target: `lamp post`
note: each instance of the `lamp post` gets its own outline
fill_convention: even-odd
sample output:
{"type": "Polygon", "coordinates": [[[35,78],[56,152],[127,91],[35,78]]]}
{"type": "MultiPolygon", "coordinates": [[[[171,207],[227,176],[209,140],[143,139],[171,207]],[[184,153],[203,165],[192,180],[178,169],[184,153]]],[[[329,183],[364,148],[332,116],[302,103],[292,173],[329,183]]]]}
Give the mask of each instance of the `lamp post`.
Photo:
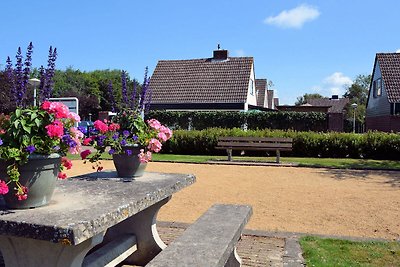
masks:
{"type": "Polygon", "coordinates": [[[355,134],[355,130],[356,116],[356,109],[358,105],[356,103],[352,103],[354,104],[351,104],[351,106],[353,109],[353,131],[355,134]]]}
{"type": "Polygon", "coordinates": [[[36,106],[37,104],[36,87],[40,84],[40,80],[36,78],[32,78],[28,80],[28,83],[34,87],[33,95],[34,99],[33,101],[33,105],[36,106]]]}

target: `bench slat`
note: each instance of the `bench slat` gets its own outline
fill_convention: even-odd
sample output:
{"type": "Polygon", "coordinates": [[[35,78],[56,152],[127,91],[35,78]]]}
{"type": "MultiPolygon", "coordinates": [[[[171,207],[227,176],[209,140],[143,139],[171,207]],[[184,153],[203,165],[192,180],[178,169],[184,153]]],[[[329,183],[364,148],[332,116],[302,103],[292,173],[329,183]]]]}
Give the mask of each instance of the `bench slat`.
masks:
{"type": "Polygon", "coordinates": [[[175,240],[164,250],[153,259],[146,267],[177,266],[177,267],[190,266],[205,266],[209,267],[218,266],[224,266],[231,255],[245,225],[248,221],[252,213],[252,209],[250,206],[238,205],[226,205],[218,204],[213,206],[192,225],[179,237],[175,240]]]}
{"type": "Polygon", "coordinates": [[[282,143],[283,144],[277,143],[232,143],[224,142],[220,142],[216,145],[219,147],[234,148],[240,147],[249,148],[269,148],[273,149],[282,148],[292,148],[292,144],[282,143]]]}

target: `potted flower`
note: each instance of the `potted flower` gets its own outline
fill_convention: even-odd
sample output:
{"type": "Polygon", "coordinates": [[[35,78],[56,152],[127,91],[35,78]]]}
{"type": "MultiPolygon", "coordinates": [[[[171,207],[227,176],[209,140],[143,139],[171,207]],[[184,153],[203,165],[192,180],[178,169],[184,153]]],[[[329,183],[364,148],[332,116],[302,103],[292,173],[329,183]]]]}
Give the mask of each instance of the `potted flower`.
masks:
{"type": "MultiPolygon", "coordinates": [[[[162,143],[170,139],[172,135],[172,131],[155,119],[151,119],[145,122],[141,115],[136,110],[130,109],[124,109],[114,116],[111,121],[102,121],[98,120],[94,122],[94,127],[97,133],[83,141],[83,145],[92,145],[97,151],[89,157],[90,151],[88,150],[82,152],[82,158],[86,158],[91,162],[98,162],[103,152],[107,152],[112,155],[115,166],[119,177],[128,178],[142,176],[147,163],[151,160],[152,154],[160,151],[162,147],[162,143]]],[[[97,170],[101,170],[102,166],[98,164],[97,170]]]]}
{"type": "Polygon", "coordinates": [[[115,101],[112,82],[110,80],[108,91],[110,107],[116,114],[112,119],[103,121],[99,120],[94,122],[95,134],[87,138],[83,142],[84,145],[91,145],[96,149],[93,155],[90,150],[86,150],[81,153],[82,158],[90,162],[95,163],[94,169],[98,171],[103,170],[99,159],[104,152],[111,154],[119,177],[124,178],[128,178],[137,177],[142,175],[147,164],[151,160],[152,154],[160,151],[162,147],[162,143],[171,138],[172,132],[169,128],[163,125],[155,119],[151,119],[146,122],[143,118],[145,113],[149,110],[149,106],[151,101],[151,91],[149,87],[148,70],[146,66],[144,80],[141,88],[137,88],[137,82],[128,80],[126,71],[121,71],[121,100],[119,108],[115,101]],[[134,86],[130,91],[129,87],[129,82],[134,86]]]}
{"type": "Polygon", "coordinates": [[[0,194],[4,195],[7,206],[13,208],[30,208],[44,205],[48,203],[53,193],[57,177],[64,180],[67,175],[61,171],[65,168],[70,169],[72,165],[71,161],[65,157],[68,152],[75,154],[79,153],[81,149],[81,139],[83,135],[75,126],[80,120],[78,115],[69,111],[67,106],[59,102],[44,101],[40,107],[18,107],[10,115],[0,115],[0,194]]]}

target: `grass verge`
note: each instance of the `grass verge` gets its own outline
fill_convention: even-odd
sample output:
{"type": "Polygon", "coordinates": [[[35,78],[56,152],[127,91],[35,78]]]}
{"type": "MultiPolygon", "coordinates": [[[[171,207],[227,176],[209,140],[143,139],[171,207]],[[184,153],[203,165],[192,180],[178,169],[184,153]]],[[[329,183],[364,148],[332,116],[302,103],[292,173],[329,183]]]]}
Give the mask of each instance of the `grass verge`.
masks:
{"type": "Polygon", "coordinates": [[[305,236],[300,239],[300,243],[307,266],[388,266],[400,266],[400,242],[377,242],[375,241],[363,242],[344,240],[319,238],[317,237],[305,236]]]}

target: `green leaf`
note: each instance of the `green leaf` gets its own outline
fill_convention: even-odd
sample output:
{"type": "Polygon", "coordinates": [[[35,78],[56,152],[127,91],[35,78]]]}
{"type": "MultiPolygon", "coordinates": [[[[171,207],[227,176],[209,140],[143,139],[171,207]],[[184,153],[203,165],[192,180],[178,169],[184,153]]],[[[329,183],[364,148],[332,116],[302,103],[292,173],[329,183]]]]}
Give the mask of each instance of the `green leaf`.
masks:
{"type": "Polygon", "coordinates": [[[20,117],[22,113],[21,109],[16,109],[15,114],[17,119],[18,118],[20,117]]]}

